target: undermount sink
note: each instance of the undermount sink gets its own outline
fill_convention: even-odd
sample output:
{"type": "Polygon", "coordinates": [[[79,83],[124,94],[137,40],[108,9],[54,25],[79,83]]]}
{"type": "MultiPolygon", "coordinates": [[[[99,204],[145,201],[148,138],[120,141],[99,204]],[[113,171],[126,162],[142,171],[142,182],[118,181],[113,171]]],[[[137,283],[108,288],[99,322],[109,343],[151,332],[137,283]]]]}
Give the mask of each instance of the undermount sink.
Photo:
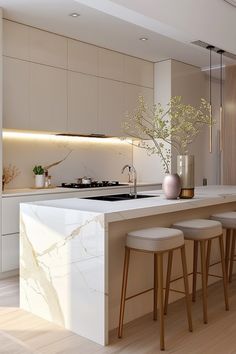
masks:
{"type": "Polygon", "coordinates": [[[116,195],[107,195],[103,196],[87,197],[83,199],[87,199],[95,200],[108,201],[120,201],[129,200],[138,199],[147,198],[156,197],[159,195],[148,195],[138,194],[136,199],[134,195],[126,194],[118,194],[116,195]]]}

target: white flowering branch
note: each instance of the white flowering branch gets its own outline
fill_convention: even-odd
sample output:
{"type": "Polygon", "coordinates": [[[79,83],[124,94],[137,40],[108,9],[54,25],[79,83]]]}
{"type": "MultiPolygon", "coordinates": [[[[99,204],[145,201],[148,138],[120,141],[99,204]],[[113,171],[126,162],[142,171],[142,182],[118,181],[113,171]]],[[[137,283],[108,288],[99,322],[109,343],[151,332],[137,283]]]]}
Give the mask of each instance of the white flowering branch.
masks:
{"type": "Polygon", "coordinates": [[[205,100],[201,99],[199,108],[184,104],[180,96],[172,97],[165,110],[160,103],[150,107],[144,102],[144,97],[140,96],[138,99],[138,108],[133,112],[127,114],[124,124],[124,129],[127,134],[138,141],[135,146],[146,149],[149,154],[156,154],[160,156],[162,161],[163,167],[166,173],[169,173],[169,168],[171,161],[171,146],[179,155],[187,154],[189,146],[205,125],[209,125],[213,124],[211,120],[209,103],[205,100]],[[150,146],[147,142],[147,140],[153,142],[154,146],[150,146]]]}

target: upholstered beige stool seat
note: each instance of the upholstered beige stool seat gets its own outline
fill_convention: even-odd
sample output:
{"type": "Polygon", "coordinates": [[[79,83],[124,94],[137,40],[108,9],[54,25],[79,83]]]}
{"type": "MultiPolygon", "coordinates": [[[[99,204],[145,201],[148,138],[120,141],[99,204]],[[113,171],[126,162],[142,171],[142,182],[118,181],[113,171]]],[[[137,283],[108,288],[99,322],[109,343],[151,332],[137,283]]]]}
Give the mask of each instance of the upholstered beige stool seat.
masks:
{"type": "MultiPolygon", "coordinates": [[[[169,257],[173,258],[173,252],[177,249],[181,251],[182,267],[183,267],[184,291],[185,295],[189,330],[192,331],[192,323],[187,274],[187,269],[185,249],[184,236],[182,231],[169,228],[155,227],[154,228],[144,229],[129,232],[126,236],[125,256],[124,263],[121,297],[118,337],[122,338],[125,306],[125,302],[132,299],[137,296],[152,290],[154,295],[153,300],[153,319],[157,321],[157,300],[159,304],[158,308],[159,312],[160,347],[163,351],[165,347],[164,340],[164,316],[163,287],[163,257],[164,253],[168,253],[169,257]],[[154,254],[154,286],[150,289],[145,290],[137,294],[127,297],[126,298],[126,293],[128,278],[129,262],[131,250],[133,252],[142,252],[154,254]]],[[[171,269],[168,267],[167,273],[171,274],[171,269]]]]}
{"type": "Polygon", "coordinates": [[[155,227],[157,228],[152,228],[139,230],[128,233],[126,239],[126,246],[133,249],[150,251],[155,252],[164,251],[173,249],[181,247],[184,243],[184,236],[182,231],[169,228],[165,228],[155,227]]]}
{"type": "MultiPolygon", "coordinates": [[[[198,246],[200,243],[201,257],[201,273],[202,281],[203,303],[203,317],[204,323],[207,323],[207,285],[209,272],[210,262],[211,244],[213,239],[217,238],[219,241],[221,259],[223,283],[224,287],[225,309],[228,310],[229,308],[228,301],[227,280],[224,257],[224,250],[223,241],[222,226],[220,222],[215,220],[197,219],[183,221],[173,224],[173,228],[181,230],[184,234],[185,239],[194,241],[193,273],[192,300],[195,301],[196,299],[196,287],[198,259],[198,246]],[[206,243],[207,245],[207,256],[206,253],[206,243]]],[[[165,303],[168,304],[168,299],[166,299],[165,303]]],[[[167,295],[168,297],[168,290],[167,295]]]]}
{"type": "Polygon", "coordinates": [[[215,220],[221,223],[223,228],[228,229],[236,229],[236,212],[232,211],[234,212],[227,212],[215,214],[210,217],[212,218],[210,219],[215,220]]]}
{"type": "Polygon", "coordinates": [[[180,222],[174,224],[173,227],[183,231],[185,240],[186,239],[193,240],[200,240],[205,239],[214,238],[222,234],[222,226],[220,222],[211,220],[201,219],[195,219],[191,220],[180,222]]]}
{"type": "Polygon", "coordinates": [[[212,215],[210,219],[215,220],[221,222],[223,228],[226,229],[226,238],[225,255],[225,259],[226,271],[227,277],[229,273],[229,280],[231,283],[232,279],[233,270],[233,266],[235,259],[235,254],[236,232],[236,213],[235,211],[231,211],[229,212],[225,212],[212,215]],[[231,247],[231,252],[230,250],[231,247]]]}

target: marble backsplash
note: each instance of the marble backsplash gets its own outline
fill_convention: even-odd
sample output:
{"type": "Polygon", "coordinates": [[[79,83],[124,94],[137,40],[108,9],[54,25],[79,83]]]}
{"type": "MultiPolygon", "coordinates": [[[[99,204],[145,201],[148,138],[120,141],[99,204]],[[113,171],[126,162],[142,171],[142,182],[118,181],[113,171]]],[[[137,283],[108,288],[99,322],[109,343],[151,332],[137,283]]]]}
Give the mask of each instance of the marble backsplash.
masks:
{"type": "Polygon", "coordinates": [[[20,175],[5,187],[8,188],[26,188],[34,185],[34,176],[32,170],[35,165],[41,165],[45,166],[64,158],[71,149],[72,151],[68,158],[59,165],[50,169],[49,173],[52,177],[52,185],[59,185],[63,182],[76,182],[77,177],[89,176],[96,180],[113,180],[128,181],[127,175],[121,175],[121,169],[126,163],[131,164],[133,158],[132,147],[128,142],[124,143],[114,142],[102,142],[76,141],[78,142],[60,141],[62,142],[34,139],[29,139],[3,138],[3,166],[14,165],[20,170],[20,175]]]}

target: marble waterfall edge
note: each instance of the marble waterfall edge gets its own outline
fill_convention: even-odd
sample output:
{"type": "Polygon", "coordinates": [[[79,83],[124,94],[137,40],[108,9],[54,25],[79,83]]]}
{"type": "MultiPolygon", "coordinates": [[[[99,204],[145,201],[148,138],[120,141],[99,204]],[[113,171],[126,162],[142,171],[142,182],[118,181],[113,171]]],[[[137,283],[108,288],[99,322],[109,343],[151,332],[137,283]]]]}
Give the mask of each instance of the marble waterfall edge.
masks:
{"type": "Polygon", "coordinates": [[[20,211],[20,307],[32,313],[103,345],[107,343],[106,332],[106,319],[107,293],[105,287],[104,257],[106,240],[105,239],[104,214],[92,212],[54,208],[29,204],[21,204],[20,211]]]}

